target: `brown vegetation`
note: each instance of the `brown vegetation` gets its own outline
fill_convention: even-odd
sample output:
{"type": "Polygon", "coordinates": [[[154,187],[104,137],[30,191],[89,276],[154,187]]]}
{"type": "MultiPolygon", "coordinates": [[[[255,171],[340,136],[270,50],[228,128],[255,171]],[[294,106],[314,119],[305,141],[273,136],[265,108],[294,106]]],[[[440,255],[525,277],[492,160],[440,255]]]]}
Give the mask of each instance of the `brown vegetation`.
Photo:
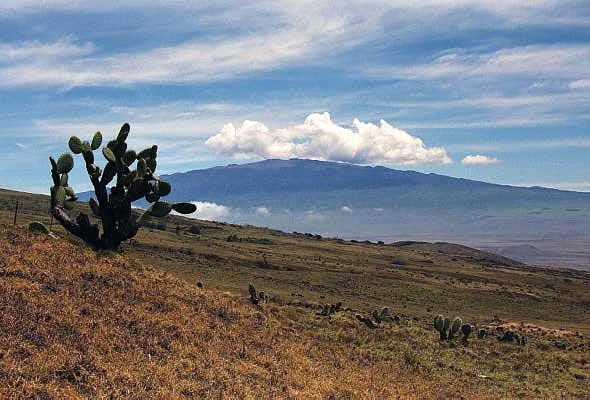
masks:
{"type": "Polygon", "coordinates": [[[0,247],[4,250],[0,262],[0,396],[17,398],[106,398],[110,396],[132,398],[296,398],[391,398],[399,395],[424,398],[433,397],[434,388],[420,377],[412,376],[387,360],[377,360],[350,347],[340,347],[301,332],[276,318],[273,306],[262,308],[249,305],[245,298],[198,289],[179,280],[129,263],[123,257],[109,253],[95,254],[68,243],[0,227],[0,247]]]}

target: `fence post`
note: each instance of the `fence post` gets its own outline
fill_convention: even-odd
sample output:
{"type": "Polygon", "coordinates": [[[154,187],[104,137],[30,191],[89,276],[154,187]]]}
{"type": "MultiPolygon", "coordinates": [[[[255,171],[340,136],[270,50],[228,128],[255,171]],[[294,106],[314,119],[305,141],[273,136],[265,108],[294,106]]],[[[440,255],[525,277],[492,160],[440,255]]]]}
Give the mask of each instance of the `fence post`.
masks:
{"type": "Polygon", "coordinates": [[[17,217],[19,205],[19,200],[17,200],[16,203],[15,214],[14,212],[13,226],[17,225],[16,224],[17,217]]]}

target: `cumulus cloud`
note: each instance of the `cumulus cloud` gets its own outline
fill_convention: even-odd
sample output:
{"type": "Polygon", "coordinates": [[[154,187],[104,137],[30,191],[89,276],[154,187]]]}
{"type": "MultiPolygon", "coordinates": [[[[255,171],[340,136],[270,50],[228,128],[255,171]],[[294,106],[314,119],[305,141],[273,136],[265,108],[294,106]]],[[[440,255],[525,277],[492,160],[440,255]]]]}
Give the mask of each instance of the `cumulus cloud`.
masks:
{"type": "Polygon", "coordinates": [[[240,128],[235,128],[233,124],[226,124],[219,133],[206,140],[206,145],[218,154],[238,158],[258,157],[287,159],[292,158],[301,158],[336,161],[363,164],[379,163],[401,165],[436,164],[446,164],[452,162],[444,149],[439,147],[428,148],[421,139],[390,125],[382,119],[379,126],[354,119],[352,129],[339,126],[332,121],[328,112],[320,114],[315,113],[308,116],[303,124],[281,129],[271,130],[260,122],[245,120],[240,128]]]}
{"type": "Polygon", "coordinates": [[[339,209],[343,212],[347,213],[351,213],[353,212],[352,208],[351,208],[348,206],[343,206],[339,209]]]}
{"type": "Polygon", "coordinates": [[[222,221],[229,217],[231,213],[231,208],[215,203],[211,202],[207,202],[193,201],[192,203],[196,205],[197,209],[195,213],[188,215],[188,217],[200,219],[204,220],[217,221],[222,221]]]}
{"type": "Polygon", "coordinates": [[[479,155],[469,155],[463,158],[461,162],[464,165],[485,165],[494,164],[499,162],[499,159],[496,158],[477,154],[479,155]]]}

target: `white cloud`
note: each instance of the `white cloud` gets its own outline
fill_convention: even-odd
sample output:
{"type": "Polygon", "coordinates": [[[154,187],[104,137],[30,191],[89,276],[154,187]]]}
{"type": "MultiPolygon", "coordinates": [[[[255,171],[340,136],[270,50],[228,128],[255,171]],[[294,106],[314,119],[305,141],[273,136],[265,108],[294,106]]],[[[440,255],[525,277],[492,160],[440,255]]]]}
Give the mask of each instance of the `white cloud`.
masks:
{"type": "Polygon", "coordinates": [[[465,165],[486,165],[498,163],[500,161],[496,158],[487,156],[477,154],[479,155],[469,155],[465,157],[461,160],[461,163],[465,165]]]}
{"type": "Polygon", "coordinates": [[[579,79],[587,76],[590,68],[590,45],[584,44],[557,44],[553,45],[533,45],[505,48],[491,52],[485,53],[478,52],[450,51],[438,56],[432,62],[428,63],[405,66],[391,66],[372,68],[367,71],[369,75],[406,79],[425,80],[443,78],[454,78],[459,76],[463,78],[477,76],[488,79],[493,76],[522,75],[533,76],[537,79],[545,79],[554,78],[559,79],[570,78],[579,79]]]}
{"type": "Polygon", "coordinates": [[[256,208],[256,214],[260,216],[267,216],[270,214],[270,210],[266,207],[260,207],[256,208]]]}
{"type": "Polygon", "coordinates": [[[217,221],[223,221],[229,217],[230,217],[232,211],[231,208],[219,204],[208,202],[192,201],[192,202],[197,208],[196,212],[189,215],[187,217],[200,219],[204,220],[217,221]]]}
{"type": "Polygon", "coordinates": [[[343,206],[339,209],[343,212],[347,213],[351,213],[353,212],[352,208],[351,208],[348,206],[343,206]]]}
{"type": "Polygon", "coordinates": [[[79,45],[69,38],[63,38],[59,40],[51,43],[44,43],[36,40],[23,42],[17,45],[12,43],[0,43],[0,63],[6,63],[9,61],[33,59],[53,59],[66,57],[86,55],[94,51],[94,46],[90,43],[86,43],[79,45]]]}
{"type": "MultiPolygon", "coordinates": [[[[367,15],[359,17],[349,10],[341,15],[332,13],[328,4],[314,4],[313,13],[308,13],[306,5],[288,1],[280,6],[265,2],[254,3],[249,7],[240,7],[238,13],[231,2],[224,7],[211,7],[203,11],[203,6],[193,5],[189,2],[175,2],[170,7],[177,10],[189,9],[191,32],[198,28],[214,30],[215,35],[201,36],[178,43],[138,50],[130,49],[123,54],[108,52],[86,54],[92,45],[83,46],[84,52],[63,51],[51,59],[30,59],[22,60],[0,67],[0,85],[6,87],[39,85],[72,87],[81,86],[122,86],[143,83],[158,83],[211,82],[278,68],[295,63],[303,64],[324,59],[328,48],[331,54],[343,51],[370,39],[377,28],[376,20],[367,15]],[[233,27],[229,32],[219,29],[219,24],[233,27]]],[[[14,54],[28,53],[32,45],[49,49],[64,43],[62,39],[55,43],[29,43],[11,44],[9,50],[14,54]]],[[[80,1],[70,7],[93,11],[90,3],[80,1]]],[[[31,10],[42,4],[29,0],[23,10],[31,10]]],[[[65,1],[58,1],[46,6],[62,7],[65,1]]],[[[141,7],[143,2],[139,1],[126,7],[141,7]]]]}
{"type": "Polygon", "coordinates": [[[402,165],[433,164],[444,164],[452,162],[445,150],[438,147],[427,148],[422,140],[390,125],[382,119],[379,126],[354,119],[353,124],[354,129],[345,128],[333,123],[328,112],[321,114],[310,114],[303,124],[283,129],[271,130],[260,122],[246,120],[237,130],[231,123],[224,126],[220,132],[206,140],[206,145],[220,155],[239,158],[254,157],[290,159],[291,158],[304,158],[366,164],[376,163],[402,165]]]}
{"type": "Polygon", "coordinates": [[[573,89],[583,89],[590,88],[590,79],[584,79],[580,80],[577,80],[569,83],[569,87],[573,89]]]}

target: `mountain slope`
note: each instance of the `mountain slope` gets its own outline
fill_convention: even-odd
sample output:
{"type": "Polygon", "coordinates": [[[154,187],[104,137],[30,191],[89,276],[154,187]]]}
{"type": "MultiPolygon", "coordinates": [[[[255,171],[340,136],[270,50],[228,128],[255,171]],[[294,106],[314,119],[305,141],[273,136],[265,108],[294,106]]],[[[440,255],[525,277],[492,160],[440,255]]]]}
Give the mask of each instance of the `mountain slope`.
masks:
{"type": "MultiPolygon", "coordinates": [[[[275,307],[253,307],[246,299],[208,290],[202,290],[109,253],[96,254],[68,243],[30,234],[23,231],[0,227],[0,311],[0,398],[109,398],[121,397],[133,399],[191,398],[389,398],[400,396],[435,398],[434,385],[419,377],[414,377],[411,385],[409,374],[383,360],[375,360],[350,348],[334,346],[327,341],[281,322],[276,316],[282,313],[275,307]]],[[[438,389],[450,394],[457,391],[445,386],[438,389]]]]}
{"type": "MultiPolygon", "coordinates": [[[[272,159],[243,165],[231,165],[168,175],[164,177],[176,186],[172,195],[173,199],[198,197],[207,200],[211,200],[227,198],[230,202],[234,198],[257,196],[261,199],[271,199],[273,195],[288,196],[298,193],[320,193],[356,191],[369,193],[373,191],[390,190],[396,195],[396,200],[416,206],[415,200],[422,199],[419,203],[425,206],[432,206],[428,201],[449,198],[456,200],[470,201],[475,206],[488,207],[477,202],[493,195],[496,202],[509,201],[528,202],[533,201],[590,200],[590,194],[564,191],[536,187],[526,188],[494,184],[434,174],[425,174],[413,171],[403,171],[382,167],[359,166],[350,164],[299,159],[283,160],[272,159]]],[[[450,205],[461,206],[462,204],[448,202],[450,205]]]]}
{"type": "Polygon", "coordinates": [[[535,187],[527,188],[493,184],[432,174],[396,170],[382,167],[365,167],[340,163],[294,159],[290,160],[267,160],[249,164],[218,167],[163,176],[173,184],[172,199],[215,203],[217,205],[202,207],[197,216],[220,219],[237,223],[273,227],[281,230],[311,232],[351,239],[394,241],[407,240],[450,241],[480,248],[499,248],[511,246],[515,243],[535,246],[547,254],[555,254],[551,249],[558,248],[560,257],[526,256],[521,260],[529,263],[587,268],[590,248],[573,242],[590,240],[590,193],[571,192],[535,187]]]}

